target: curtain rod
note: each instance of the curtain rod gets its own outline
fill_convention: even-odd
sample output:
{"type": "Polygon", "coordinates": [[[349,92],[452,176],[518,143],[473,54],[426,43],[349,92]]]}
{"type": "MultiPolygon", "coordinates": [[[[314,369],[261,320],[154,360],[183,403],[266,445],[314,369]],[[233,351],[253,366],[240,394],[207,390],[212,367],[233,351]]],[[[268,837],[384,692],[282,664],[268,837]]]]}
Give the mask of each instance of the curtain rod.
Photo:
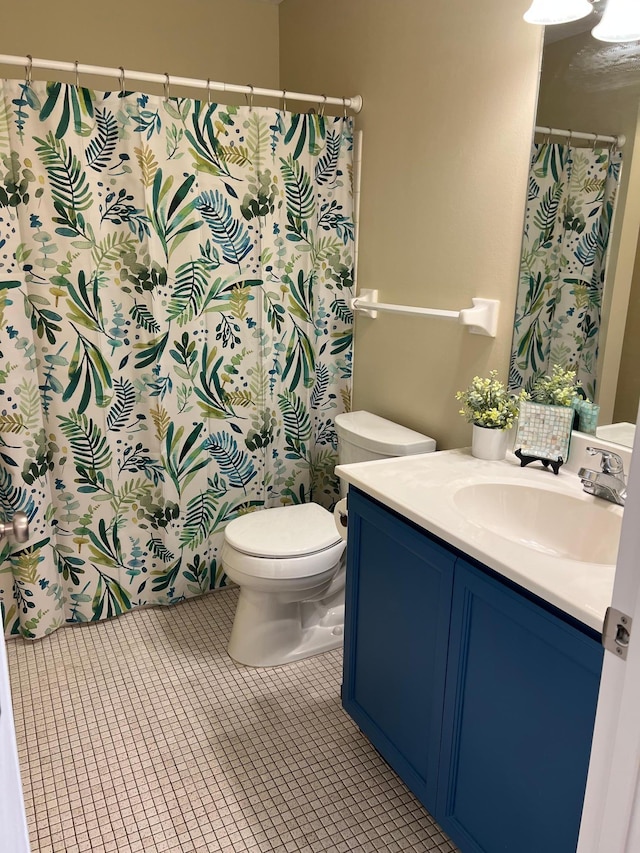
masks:
{"type": "Polygon", "coordinates": [[[542,126],[535,126],[535,132],[546,134],[550,136],[564,136],[570,139],[575,139],[591,141],[595,142],[612,143],[618,148],[623,148],[627,138],[623,135],[614,136],[560,129],[542,126]]]}
{"type": "Polygon", "coordinates": [[[360,95],[349,97],[330,97],[323,95],[304,94],[281,89],[271,89],[248,85],[241,85],[163,74],[135,71],[121,68],[112,68],[76,63],[0,54],[0,64],[4,65],[23,66],[25,70],[25,77],[29,78],[32,69],[41,69],[74,73],[78,75],[91,75],[116,78],[122,82],[132,80],[148,83],[158,83],[165,86],[165,91],[172,85],[203,89],[209,91],[218,91],[238,93],[249,95],[282,98],[286,105],[287,100],[319,103],[321,109],[325,105],[337,105],[357,113],[362,109],[363,101],[360,95]]]}

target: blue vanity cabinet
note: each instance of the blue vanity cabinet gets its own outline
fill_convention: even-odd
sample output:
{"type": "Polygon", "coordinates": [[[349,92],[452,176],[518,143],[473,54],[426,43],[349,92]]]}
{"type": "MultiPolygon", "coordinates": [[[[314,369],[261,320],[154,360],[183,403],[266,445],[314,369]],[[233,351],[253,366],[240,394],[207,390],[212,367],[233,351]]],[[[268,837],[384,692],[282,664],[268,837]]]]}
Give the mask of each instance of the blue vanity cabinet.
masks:
{"type": "Polygon", "coordinates": [[[342,694],[343,706],[376,748],[426,807],[433,812],[435,808],[451,597],[452,592],[454,557],[443,548],[427,540],[422,532],[402,523],[391,513],[351,488],[349,495],[348,564],[346,592],[345,661],[342,694]]]}
{"type": "Polygon", "coordinates": [[[349,497],[349,529],[343,705],[367,736],[464,853],[575,853],[588,767],[603,655],[596,632],[572,620],[479,564],[473,563],[405,520],[352,488],[349,497]]]}
{"type": "Polygon", "coordinates": [[[588,767],[604,648],[594,639],[462,559],[457,560],[455,572],[436,818],[465,853],[515,852],[522,853],[575,853],[588,767]]]}

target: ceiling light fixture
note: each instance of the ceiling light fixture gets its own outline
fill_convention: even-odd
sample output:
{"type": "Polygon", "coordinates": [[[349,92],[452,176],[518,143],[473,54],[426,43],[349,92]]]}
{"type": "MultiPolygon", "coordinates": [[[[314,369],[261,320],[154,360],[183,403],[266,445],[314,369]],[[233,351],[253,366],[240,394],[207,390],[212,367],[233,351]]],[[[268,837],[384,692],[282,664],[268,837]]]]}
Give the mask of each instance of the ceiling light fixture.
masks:
{"type": "Polygon", "coordinates": [[[640,40],[640,3],[636,0],[608,0],[601,22],[592,30],[592,35],[598,40],[615,43],[640,40]]]}
{"type": "MultiPolygon", "coordinates": [[[[529,23],[541,25],[553,25],[571,22],[587,16],[592,12],[593,8],[589,0],[534,0],[524,16],[524,20],[529,23]]],[[[630,0],[631,4],[638,0],[630,0]]]]}

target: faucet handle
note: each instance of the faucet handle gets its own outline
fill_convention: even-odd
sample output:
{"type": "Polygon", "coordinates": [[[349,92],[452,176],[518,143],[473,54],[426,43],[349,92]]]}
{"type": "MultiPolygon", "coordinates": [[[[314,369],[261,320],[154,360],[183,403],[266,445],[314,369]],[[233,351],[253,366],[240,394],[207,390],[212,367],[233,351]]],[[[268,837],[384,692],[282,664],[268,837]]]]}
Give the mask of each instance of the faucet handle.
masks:
{"type": "Polygon", "coordinates": [[[624,477],[624,463],[622,458],[616,453],[603,448],[587,447],[586,452],[590,455],[594,455],[601,454],[602,458],[601,463],[601,468],[603,473],[624,477]]]}

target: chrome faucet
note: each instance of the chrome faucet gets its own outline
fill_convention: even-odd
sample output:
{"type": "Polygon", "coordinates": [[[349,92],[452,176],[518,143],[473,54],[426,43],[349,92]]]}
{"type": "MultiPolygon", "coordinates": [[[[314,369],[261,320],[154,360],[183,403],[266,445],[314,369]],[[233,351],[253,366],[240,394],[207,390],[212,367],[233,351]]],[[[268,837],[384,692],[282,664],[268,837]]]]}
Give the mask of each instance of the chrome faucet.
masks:
{"type": "Polygon", "coordinates": [[[626,501],[627,489],[624,471],[624,464],[622,458],[617,454],[602,448],[589,447],[585,449],[590,456],[601,454],[601,470],[597,471],[581,467],[578,474],[582,482],[584,490],[588,493],[619,505],[624,506],[626,501]]]}

